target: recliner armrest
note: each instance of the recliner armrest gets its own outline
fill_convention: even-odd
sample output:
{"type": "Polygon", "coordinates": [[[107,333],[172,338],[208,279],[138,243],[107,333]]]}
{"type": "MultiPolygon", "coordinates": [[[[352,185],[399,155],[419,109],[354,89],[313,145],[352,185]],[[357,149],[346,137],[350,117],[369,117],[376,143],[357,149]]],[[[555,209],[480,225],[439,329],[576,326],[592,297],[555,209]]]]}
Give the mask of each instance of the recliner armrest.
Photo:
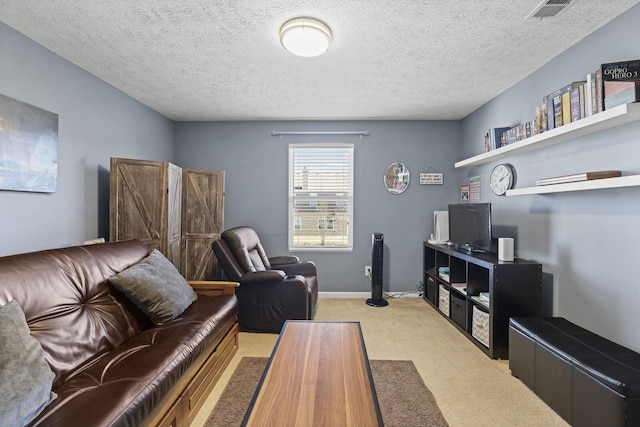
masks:
{"type": "Polygon", "coordinates": [[[280,265],[278,267],[279,269],[284,271],[287,275],[317,276],[315,263],[311,261],[306,261],[292,264],[280,265]]]}
{"type": "Polygon", "coordinates": [[[272,266],[272,267],[277,268],[279,265],[286,264],[300,263],[299,257],[295,256],[276,256],[278,257],[273,257],[269,258],[269,261],[272,266]]]}
{"type": "Polygon", "coordinates": [[[278,282],[282,281],[286,277],[286,273],[281,270],[267,270],[265,271],[249,272],[242,275],[240,279],[240,284],[250,284],[266,282],[278,282]]]}

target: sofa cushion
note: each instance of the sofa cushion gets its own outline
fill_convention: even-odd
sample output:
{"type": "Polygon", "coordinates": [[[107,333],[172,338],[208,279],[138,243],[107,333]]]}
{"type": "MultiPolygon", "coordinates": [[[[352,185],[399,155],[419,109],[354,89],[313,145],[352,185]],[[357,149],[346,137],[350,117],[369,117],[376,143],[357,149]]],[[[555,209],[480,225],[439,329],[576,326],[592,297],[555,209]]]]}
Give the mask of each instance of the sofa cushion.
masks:
{"type": "Polygon", "coordinates": [[[121,426],[142,426],[159,403],[182,379],[195,361],[220,342],[228,331],[235,325],[239,304],[234,294],[214,297],[200,297],[181,315],[171,321],[143,332],[114,350],[90,360],[71,374],[66,382],[53,390],[59,395],[34,422],[34,426],[93,426],[98,425],[121,426]]]}
{"type": "Polygon", "coordinates": [[[54,378],[54,374],[45,360],[42,348],[38,341],[31,336],[25,316],[17,302],[12,301],[0,307],[0,364],[0,425],[21,426],[26,424],[36,417],[56,395],[51,391],[54,378]]]}
{"type": "Polygon", "coordinates": [[[197,294],[168,259],[158,250],[153,250],[149,256],[123,271],[108,279],[111,284],[122,292],[129,298],[144,312],[148,315],[154,324],[158,325],[174,319],[181,314],[197,299],[197,294]]]}

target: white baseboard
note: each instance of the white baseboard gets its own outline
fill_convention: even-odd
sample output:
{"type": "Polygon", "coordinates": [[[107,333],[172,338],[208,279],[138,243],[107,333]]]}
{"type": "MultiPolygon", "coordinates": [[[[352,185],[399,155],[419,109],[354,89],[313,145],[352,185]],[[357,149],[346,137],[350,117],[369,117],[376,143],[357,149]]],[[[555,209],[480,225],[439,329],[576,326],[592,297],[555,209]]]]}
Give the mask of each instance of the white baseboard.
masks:
{"type": "Polygon", "coordinates": [[[318,294],[319,298],[370,298],[371,294],[370,292],[319,292],[318,294]]]}
{"type": "MultiPolygon", "coordinates": [[[[371,292],[319,292],[318,294],[319,298],[362,298],[366,299],[371,297],[371,292]]],[[[421,298],[422,293],[417,291],[406,291],[404,292],[384,292],[384,296],[390,298],[421,298]]]]}
{"type": "Polygon", "coordinates": [[[422,298],[423,293],[418,291],[405,291],[403,292],[385,292],[384,295],[390,298],[422,298]]]}

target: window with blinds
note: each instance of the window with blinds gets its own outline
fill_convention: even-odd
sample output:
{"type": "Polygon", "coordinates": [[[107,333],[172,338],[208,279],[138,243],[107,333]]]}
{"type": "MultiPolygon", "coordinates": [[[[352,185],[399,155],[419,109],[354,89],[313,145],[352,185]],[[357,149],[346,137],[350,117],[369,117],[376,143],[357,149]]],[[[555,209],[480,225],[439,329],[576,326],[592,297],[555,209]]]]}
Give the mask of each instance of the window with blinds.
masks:
{"type": "Polygon", "coordinates": [[[289,149],[289,250],[353,250],[353,170],[354,148],[353,144],[290,144],[289,149]]]}

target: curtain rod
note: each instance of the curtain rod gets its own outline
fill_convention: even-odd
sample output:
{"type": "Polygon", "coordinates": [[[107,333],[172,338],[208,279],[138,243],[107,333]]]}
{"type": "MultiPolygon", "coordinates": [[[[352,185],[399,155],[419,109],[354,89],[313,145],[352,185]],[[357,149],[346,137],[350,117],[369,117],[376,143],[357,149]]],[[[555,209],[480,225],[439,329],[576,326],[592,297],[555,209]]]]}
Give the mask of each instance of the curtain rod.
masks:
{"type": "Polygon", "coordinates": [[[280,136],[280,137],[288,135],[359,135],[361,139],[364,136],[369,136],[369,131],[341,131],[327,132],[321,131],[299,132],[272,131],[270,136],[280,136]]]}

